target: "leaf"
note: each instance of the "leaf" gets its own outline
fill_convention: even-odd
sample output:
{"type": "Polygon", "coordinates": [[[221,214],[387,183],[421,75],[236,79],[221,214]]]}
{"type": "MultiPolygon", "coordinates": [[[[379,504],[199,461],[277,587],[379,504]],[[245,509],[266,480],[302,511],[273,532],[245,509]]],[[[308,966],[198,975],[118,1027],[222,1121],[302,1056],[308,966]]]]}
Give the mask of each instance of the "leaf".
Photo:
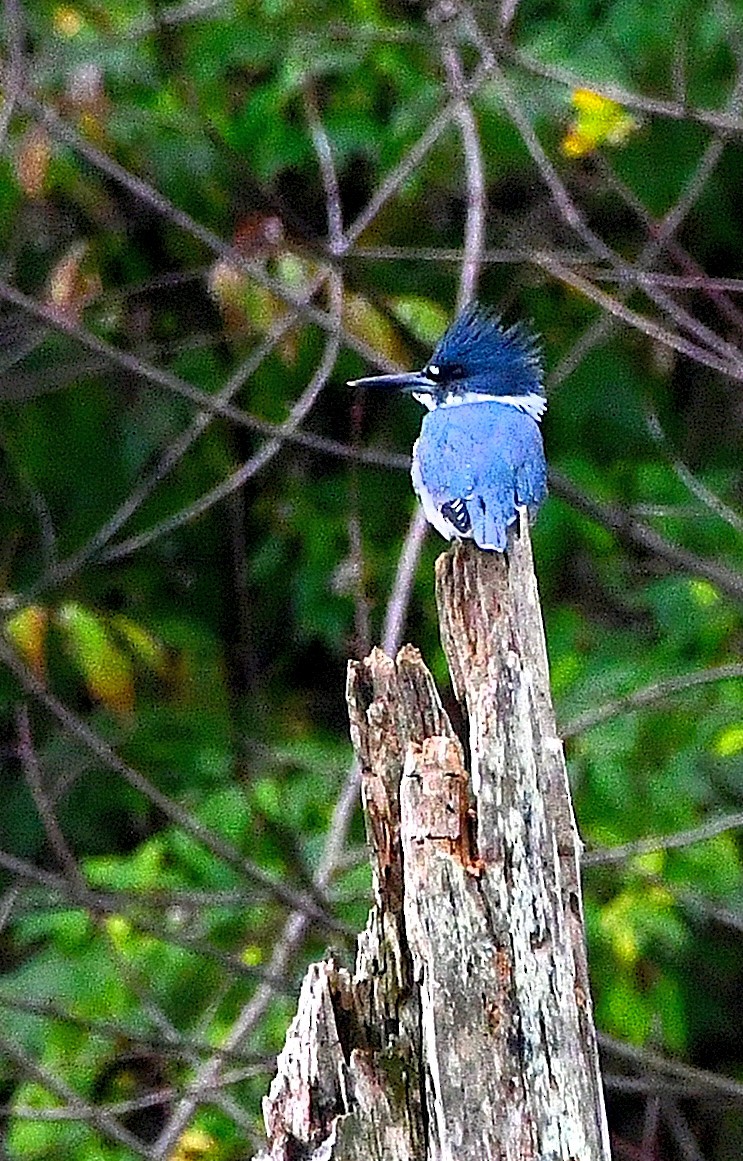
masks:
{"type": "Polygon", "coordinates": [[[361,295],[354,293],[347,293],[344,297],[344,322],[349,332],[357,338],[363,340],[387,358],[402,365],[408,365],[410,356],[399,336],[397,329],[384,314],[361,295]]]}
{"type": "Polygon", "coordinates": [[[208,1133],[198,1128],[192,1127],[185,1132],[179,1139],[176,1145],[175,1151],[172,1156],[174,1161],[197,1161],[213,1152],[216,1142],[208,1133]]]}
{"type": "Polygon", "coordinates": [[[391,305],[396,316],[408,327],[418,340],[427,345],[433,347],[446,329],[450,319],[449,314],[438,304],[420,295],[407,295],[392,300],[391,305]]]}
{"type": "Polygon", "coordinates": [[[40,679],[44,679],[46,670],[45,647],[48,624],[48,612],[43,606],[31,605],[19,611],[6,622],[5,629],[6,634],[28,665],[40,679]]]}
{"type": "Polygon", "coordinates": [[[102,617],[73,601],[61,606],[56,615],[56,622],[64,635],[69,652],[82,675],[91,696],[117,714],[128,715],[133,712],[135,698],[131,660],[114,644],[102,617]]]}
{"type": "Polygon", "coordinates": [[[101,292],[101,284],[98,275],[89,268],[88,257],[89,248],[86,242],[75,242],[57,263],[52,270],[47,287],[46,304],[69,321],[78,322],[84,307],[101,292]]]}
{"type": "Polygon", "coordinates": [[[620,104],[589,89],[580,88],[573,91],[571,100],[577,114],[561,143],[562,150],[568,157],[579,158],[588,155],[601,145],[621,146],[638,127],[638,122],[620,104]]]}
{"type": "Polygon", "coordinates": [[[51,140],[45,129],[39,126],[31,126],[24,135],[15,158],[16,177],[24,193],[31,199],[39,200],[44,196],[47,175],[52,154],[51,140]]]}
{"type": "Polygon", "coordinates": [[[111,625],[117,633],[126,643],[131,654],[153,672],[161,677],[166,677],[170,669],[170,657],[166,646],[154,635],[137,622],[122,614],[116,614],[109,619],[111,625]]]}
{"type": "Polygon", "coordinates": [[[53,28],[58,35],[66,39],[71,39],[79,34],[84,25],[83,17],[79,10],[71,6],[65,5],[57,5],[53,11],[53,28]]]}

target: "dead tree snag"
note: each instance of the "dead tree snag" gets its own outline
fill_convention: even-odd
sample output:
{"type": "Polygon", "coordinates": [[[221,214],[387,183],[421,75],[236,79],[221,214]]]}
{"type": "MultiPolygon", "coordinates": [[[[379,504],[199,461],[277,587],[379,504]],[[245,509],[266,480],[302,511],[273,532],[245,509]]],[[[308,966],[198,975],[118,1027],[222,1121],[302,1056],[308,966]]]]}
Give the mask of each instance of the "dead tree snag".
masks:
{"type": "Polygon", "coordinates": [[[270,1159],[280,1161],[608,1161],[609,1151],[586,965],[579,872],[579,848],[560,741],[555,732],[542,623],[528,535],[521,536],[507,558],[459,544],[438,559],[436,582],[442,637],[455,692],[468,717],[470,768],[419,652],[407,645],[393,661],[377,649],[363,663],[350,663],[347,694],[352,738],[362,773],[362,794],[374,870],[374,904],[360,938],[354,975],[330,962],[310,967],[265,1108],[270,1159]]]}

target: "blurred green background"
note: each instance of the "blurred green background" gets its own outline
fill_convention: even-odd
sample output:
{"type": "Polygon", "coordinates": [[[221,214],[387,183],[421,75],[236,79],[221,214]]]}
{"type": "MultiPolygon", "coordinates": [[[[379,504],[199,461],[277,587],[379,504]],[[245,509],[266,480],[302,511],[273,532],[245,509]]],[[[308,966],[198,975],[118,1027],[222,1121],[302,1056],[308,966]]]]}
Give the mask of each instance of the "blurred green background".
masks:
{"type": "MultiPolygon", "coordinates": [[[[371,367],[418,366],[468,292],[542,334],[549,404],[543,431],[555,479],[533,535],[557,702],[583,840],[589,951],[616,1159],[733,1161],[743,1155],[743,880],[741,872],[743,549],[742,483],[743,15],[736,4],[578,0],[440,6],[379,0],[337,3],[5,0],[0,172],[0,662],[0,1137],[5,1156],[18,1159],[245,1158],[260,1144],[260,1108],[307,963],[332,943],[347,962],[370,901],[362,822],[353,802],[344,696],[345,665],[381,639],[415,505],[405,464],[421,418],[412,400],[357,396],[344,382],[371,367]],[[178,1100],[222,1044],[217,1093],[185,1110],[178,1100]],[[604,849],[652,836],[681,836],[676,842],[607,860],[604,849]],[[285,927],[298,897],[315,899],[316,918],[285,927]],[[294,438],[272,443],[273,426],[291,419],[294,438]],[[704,842],[683,833],[722,818],[704,842]]],[[[450,700],[433,605],[433,560],[445,545],[430,532],[412,575],[403,636],[420,647],[450,700]]]]}

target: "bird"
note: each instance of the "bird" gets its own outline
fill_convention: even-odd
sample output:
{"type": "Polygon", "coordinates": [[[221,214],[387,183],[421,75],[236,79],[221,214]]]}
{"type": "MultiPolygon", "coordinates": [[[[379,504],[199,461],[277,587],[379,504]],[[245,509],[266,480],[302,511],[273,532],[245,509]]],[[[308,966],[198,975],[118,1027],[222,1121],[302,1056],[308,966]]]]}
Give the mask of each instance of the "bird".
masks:
{"type": "Polygon", "coordinates": [[[547,494],[547,468],[540,426],[546,406],[539,341],[522,322],[506,327],[498,313],[475,301],[465,307],[446,331],[421,371],[371,376],[349,381],[351,387],[380,387],[408,392],[427,409],[412,455],[411,478],[427,520],[446,539],[472,539],[481,549],[504,553],[508,548],[508,531],[525,508],[532,520],[547,494]]]}

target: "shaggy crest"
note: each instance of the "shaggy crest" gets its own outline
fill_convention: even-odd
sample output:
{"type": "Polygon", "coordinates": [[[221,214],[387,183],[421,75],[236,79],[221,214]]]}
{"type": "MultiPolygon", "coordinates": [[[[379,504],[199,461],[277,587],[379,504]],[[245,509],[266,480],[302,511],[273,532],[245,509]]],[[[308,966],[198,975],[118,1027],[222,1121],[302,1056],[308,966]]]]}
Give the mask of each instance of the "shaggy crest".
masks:
{"type": "Polygon", "coordinates": [[[537,340],[523,324],[518,323],[506,328],[494,311],[477,303],[473,303],[464,309],[442,337],[428,363],[426,371],[434,370],[434,375],[447,384],[458,379],[466,379],[468,388],[502,395],[543,394],[541,354],[537,340]]]}

